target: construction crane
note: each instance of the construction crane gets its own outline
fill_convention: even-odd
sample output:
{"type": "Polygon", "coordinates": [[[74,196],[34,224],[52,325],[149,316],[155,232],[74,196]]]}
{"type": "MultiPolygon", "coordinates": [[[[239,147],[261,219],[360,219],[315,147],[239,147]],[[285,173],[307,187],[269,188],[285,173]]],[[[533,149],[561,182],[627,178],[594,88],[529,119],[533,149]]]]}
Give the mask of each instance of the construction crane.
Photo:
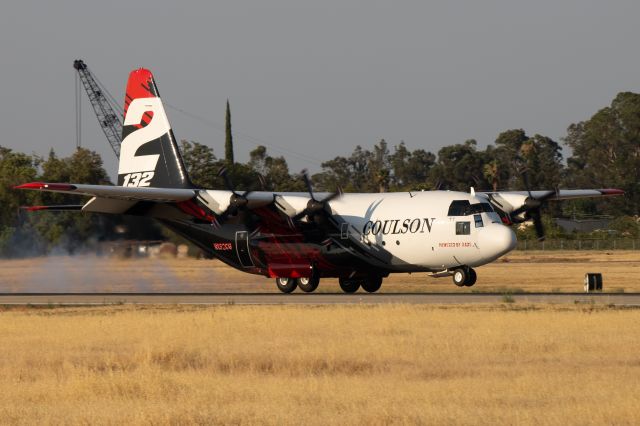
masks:
{"type": "MultiPolygon", "coordinates": [[[[119,158],[122,133],[123,114],[114,98],[91,72],[83,60],[78,59],[74,61],[73,66],[77,71],[79,79],[84,87],[98,120],[98,122],[104,133],[115,154],[119,158]]],[[[76,86],[76,133],[78,146],[80,146],[81,133],[80,128],[80,106],[79,83],[76,86]]]]}

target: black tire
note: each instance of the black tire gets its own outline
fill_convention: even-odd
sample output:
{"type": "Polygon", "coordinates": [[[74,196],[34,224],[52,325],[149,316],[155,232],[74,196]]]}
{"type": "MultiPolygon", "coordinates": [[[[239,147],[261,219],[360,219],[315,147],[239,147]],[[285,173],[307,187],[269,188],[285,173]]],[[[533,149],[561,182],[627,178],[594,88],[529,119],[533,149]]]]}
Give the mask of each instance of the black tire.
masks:
{"type": "Polygon", "coordinates": [[[383,279],[379,276],[374,276],[372,277],[368,277],[365,279],[361,281],[361,286],[366,292],[373,293],[378,291],[381,287],[383,279]]]}
{"type": "Polygon", "coordinates": [[[316,275],[311,277],[304,277],[296,279],[297,285],[303,292],[310,293],[316,290],[319,284],[320,279],[316,275]]]}
{"type": "Polygon", "coordinates": [[[464,268],[459,268],[453,271],[453,281],[455,285],[459,287],[463,287],[467,281],[468,277],[468,273],[466,269],[464,268]]]}
{"type": "Polygon", "coordinates": [[[477,275],[474,269],[470,268],[468,270],[468,274],[467,279],[464,284],[465,286],[469,287],[473,286],[476,282],[477,278],[477,275]]]}
{"type": "Polygon", "coordinates": [[[297,286],[297,282],[294,278],[278,277],[280,278],[276,278],[276,284],[279,290],[283,293],[290,293],[294,291],[297,286]]]}
{"type": "Polygon", "coordinates": [[[346,293],[355,293],[358,289],[360,286],[360,281],[355,279],[339,278],[339,284],[342,290],[346,293]]]}

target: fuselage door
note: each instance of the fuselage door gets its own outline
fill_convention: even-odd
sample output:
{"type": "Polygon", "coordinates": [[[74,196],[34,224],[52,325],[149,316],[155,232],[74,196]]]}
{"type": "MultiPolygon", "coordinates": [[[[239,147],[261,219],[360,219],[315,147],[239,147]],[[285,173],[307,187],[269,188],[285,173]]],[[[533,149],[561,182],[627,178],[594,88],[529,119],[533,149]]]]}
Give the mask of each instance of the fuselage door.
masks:
{"type": "Polygon", "coordinates": [[[345,222],[346,223],[341,223],[341,229],[340,227],[341,235],[341,239],[345,240],[348,239],[349,239],[349,229],[348,231],[349,224],[345,222]]]}
{"type": "Polygon", "coordinates": [[[253,267],[254,265],[250,254],[249,245],[249,237],[247,231],[238,231],[235,235],[235,240],[236,250],[240,264],[244,267],[253,267]]]}

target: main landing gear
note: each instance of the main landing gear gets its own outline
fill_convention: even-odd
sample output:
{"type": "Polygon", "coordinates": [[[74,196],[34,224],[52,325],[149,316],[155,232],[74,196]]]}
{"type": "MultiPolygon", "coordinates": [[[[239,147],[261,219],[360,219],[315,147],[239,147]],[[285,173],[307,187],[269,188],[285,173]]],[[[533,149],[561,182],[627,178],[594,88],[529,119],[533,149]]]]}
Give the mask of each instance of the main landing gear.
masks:
{"type": "MultiPolygon", "coordinates": [[[[342,290],[346,293],[354,293],[360,288],[370,293],[374,293],[380,289],[382,284],[383,278],[379,276],[371,276],[364,278],[339,278],[339,284],[342,290]]],[[[276,278],[276,284],[279,290],[284,293],[292,293],[296,288],[300,288],[303,292],[310,293],[316,290],[320,281],[319,277],[315,275],[311,277],[292,278],[282,277],[276,278]]]]}
{"type": "Polygon", "coordinates": [[[382,285],[382,277],[378,276],[372,276],[364,278],[339,278],[340,288],[346,293],[355,293],[360,287],[368,293],[374,293],[379,290],[382,285]]]}
{"type": "Polygon", "coordinates": [[[276,284],[279,290],[284,293],[290,293],[294,291],[298,285],[296,279],[283,277],[278,277],[280,278],[276,278],[276,284]]]}
{"type": "Polygon", "coordinates": [[[474,285],[477,279],[477,274],[472,268],[468,267],[461,267],[453,271],[453,281],[456,286],[461,287],[465,286],[470,287],[474,285]]]}
{"type": "Polygon", "coordinates": [[[372,276],[364,278],[340,278],[339,283],[342,290],[346,293],[353,293],[357,291],[360,287],[367,292],[372,293],[378,291],[381,287],[383,279],[379,276],[372,276]]]}
{"type": "Polygon", "coordinates": [[[297,284],[300,289],[305,292],[308,293],[315,291],[319,284],[320,279],[317,275],[312,277],[303,277],[296,279],[297,284]]]}
{"type": "Polygon", "coordinates": [[[276,284],[279,290],[284,293],[289,293],[293,292],[296,288],[300,288],[303,292],[309,293],[313,292],[318,287],[319,283],[319,277],[303,277],[295,279],[291,278],[284,277],[276,278],[276,284]]]}

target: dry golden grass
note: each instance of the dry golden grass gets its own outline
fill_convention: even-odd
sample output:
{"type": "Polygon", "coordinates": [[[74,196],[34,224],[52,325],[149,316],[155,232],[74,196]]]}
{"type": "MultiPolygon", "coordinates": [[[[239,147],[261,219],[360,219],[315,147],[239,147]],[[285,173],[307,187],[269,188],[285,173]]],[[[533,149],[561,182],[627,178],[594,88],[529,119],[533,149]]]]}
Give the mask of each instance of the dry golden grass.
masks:
{"type": "MultiPolygon", "coordinates": [[[[186,259],[128,259],[85,257],[51,257],[21,260],[0,260],[0,292],[87,292],[265,292],[278,292],[273,280],[237,271],[217,261],[186,259]]],[[[605,292],[640,292],[640,251],[566,251],[526,252],[516,251],[491,264],[478,268],[478,283],[472,288],[458,288],[453,285],[450,278],[432,279],[424,273],[412,274],[395,274],[384,280],[381,292],[455,292],[520,290],[531,292],[581,292],[585,272],[602,272],[605,292]]],[[[322,292],[341,292],[336,279],[324,279],[317,291],[322,292]]]]}
{"type": "Polygon", "coordinates": [[[296,307],[124,307],[37,309],[15,308],[0,312],[0,418],[3,423],[111,424],[116,423],[159,424],[211,423],[320,424],[639,424],[640,416],[640,310],[614,310],[603,307],[551,306],[483,306],[472,308],[389,305],[378,306],[296,307]]]}

